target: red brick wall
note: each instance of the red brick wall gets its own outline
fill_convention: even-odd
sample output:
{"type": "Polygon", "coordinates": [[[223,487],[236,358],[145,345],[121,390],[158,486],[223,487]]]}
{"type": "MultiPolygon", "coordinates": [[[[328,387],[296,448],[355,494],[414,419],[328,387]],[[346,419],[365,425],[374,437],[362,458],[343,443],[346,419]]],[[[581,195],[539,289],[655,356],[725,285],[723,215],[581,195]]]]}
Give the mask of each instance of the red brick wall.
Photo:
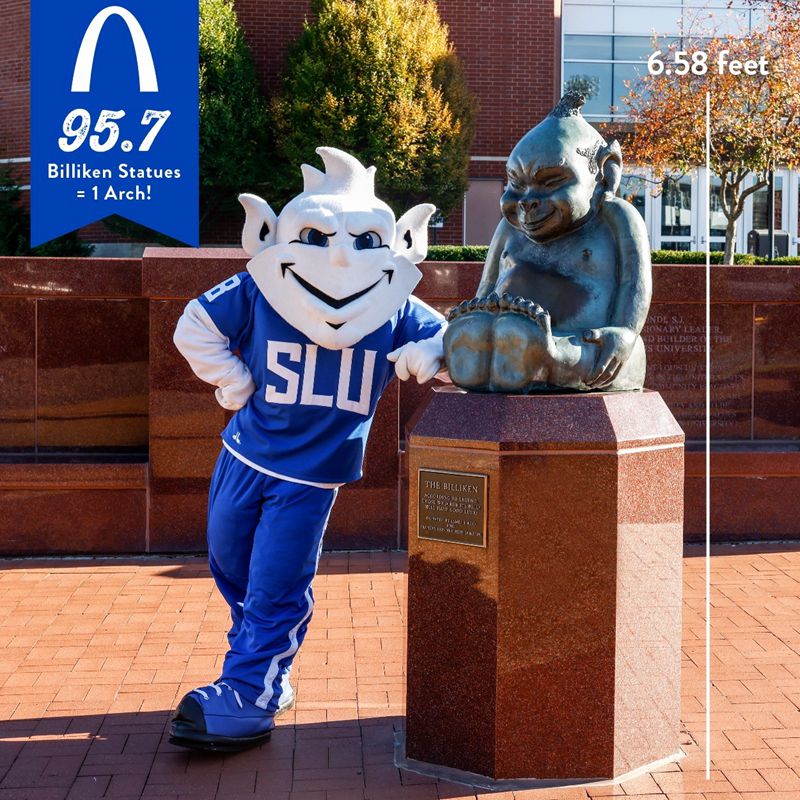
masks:
{"type": "Polygon", "coordinates": [[[251,48],[256,66],[262,82],[262,88],[267,95],[273,94],[279,87],[279,80],[284,67],[286,55],[290,44],[297,39],[303,29],[303,21],[309,13],[309,0],[234,0],[234,5],[247,40],[251,48]]]}
{"type": "MultiPolygon", "coordinates": [[[[467,81],[480,103],[473,155],[505,157],[522,134],[540,120],[554,105],[560,76],[560,55],[556,46],[560,36],[559,0],[437,0],[441,15],[449,27],[452,41],[464,67],[467,81]]],[[[289,44],[296,39],[309,12],[308,0],[277,0],[268,3],[263,0],[234,0],[266,94],[274,93],[278,88],[289,44]]],[[[462,211],[459,207],[449,215],[444,228],[437,233],[438,244],[463,242],[462,211]]],[[[469,173],[474,177],[502,177],[505,171],[503,162],[473,161],[469,173]]]]}
{"type": "MultiPolygon", "coordinates": [[[[6,159],[30,156],[29,123],[30,48],[29,29],[29,0],[5,0],[0,11],[0,109],[0,158],[6,159]]],[[[14,179],[21,185],[28,185],[30,178],[30,168],[28,163],[17,163],[10,165],[14,179]]],[[[22,200],[27,204],[28,199],[26,191],[22,200]]]]}
{"type": "Polygon", "coordinates": [[[556,0],[437,0],[441,15],[450,28],[451,38],[464,67],[468,83],[479,99],[480,110],[473,154],[487,156],[505,156],[522,134],[535,124],[554,104],[555,87],[554,74],[561,71],[555,51],[557,19],[555,15],[556,0]]]}
{"type": "Polygon", "coordinates": [[[0,158],[28,157],[30,148],[29,139],[29,95],[30,73],[29,52],[30,48],[29,29],[29,0],[5,0],[0,13],[0,82],[0,158]]]}

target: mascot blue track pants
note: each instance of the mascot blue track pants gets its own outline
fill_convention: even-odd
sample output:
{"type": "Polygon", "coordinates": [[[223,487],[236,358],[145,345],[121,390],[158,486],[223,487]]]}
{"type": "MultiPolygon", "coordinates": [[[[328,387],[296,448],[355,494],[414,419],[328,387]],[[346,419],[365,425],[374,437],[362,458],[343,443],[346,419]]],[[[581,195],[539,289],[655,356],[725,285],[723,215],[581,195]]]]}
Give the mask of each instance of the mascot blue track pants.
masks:
{"type": "Polygon", "coordinates": [[[230,648],[226,656],[221,678],[244,697],[272,714],[277,708],[283,680],[303,639],[313,611],[312,583],[317,568],[323,535],[337,490],[294,483],[267,475],[247,466],[223,448],[216,465],[210,486],[208,516],[208,543],[210,568],[218,588],[231,608],[232,626],[228,636],[230,648]]]}

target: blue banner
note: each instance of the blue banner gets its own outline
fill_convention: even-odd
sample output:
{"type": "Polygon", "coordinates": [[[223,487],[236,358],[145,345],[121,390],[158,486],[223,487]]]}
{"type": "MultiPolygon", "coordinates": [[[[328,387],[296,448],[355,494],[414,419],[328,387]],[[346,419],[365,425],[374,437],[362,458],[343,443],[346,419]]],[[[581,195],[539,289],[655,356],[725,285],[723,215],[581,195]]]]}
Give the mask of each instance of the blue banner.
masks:
{"type": "Polygon", "coordinates": [[[111,5],[104,0],[31,0],[31,246],[35,246],[115,213],[191,245],[199,244],[198,52],[199,0],[122,0],[122,5],[111,5]]]}

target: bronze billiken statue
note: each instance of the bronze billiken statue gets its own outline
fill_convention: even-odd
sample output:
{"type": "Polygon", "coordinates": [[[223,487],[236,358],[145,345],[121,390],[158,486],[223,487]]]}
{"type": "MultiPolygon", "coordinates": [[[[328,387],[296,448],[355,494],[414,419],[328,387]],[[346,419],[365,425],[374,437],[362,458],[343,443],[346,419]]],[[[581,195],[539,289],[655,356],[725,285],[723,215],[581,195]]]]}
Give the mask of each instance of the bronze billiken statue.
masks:
{"type": "Polygon", "coordinates": [[[622,174],[622,155],[617,141],[607,143],[579,112],[585,98],[568,92],[549,115],[518,142],[507,161],[508,184],[501,200],[503,215],[492,240],[476,298],[453,308],[444,341],[445,358],[452,380],[461,387],[478,391],[527,393],[557,388],[584,390],[641,390],[646,366],[644,346],[640,334],[648,312],[652,286],[649,242],[643,220],[631,205],[615,196],[622,174]]]}

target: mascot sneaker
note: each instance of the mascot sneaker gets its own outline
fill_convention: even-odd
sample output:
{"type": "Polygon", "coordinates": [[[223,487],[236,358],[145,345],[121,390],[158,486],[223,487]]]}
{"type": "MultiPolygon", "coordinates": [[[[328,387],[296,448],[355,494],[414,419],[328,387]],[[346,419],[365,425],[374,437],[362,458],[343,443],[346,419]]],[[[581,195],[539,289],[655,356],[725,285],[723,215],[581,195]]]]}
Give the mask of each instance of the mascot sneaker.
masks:
{"type": "MultiPolygon", "coordinates": [[[[237,752],[269,740],[274,724],[274,717],[240,696],[238,692],[223,681],[192,690],[179,703],[171,725],[169,743],[188,748],[220,752],[237,752]]],[[[283,708],[278,710],[287,710],[293,703],[293,692],[283,708]]]]}

